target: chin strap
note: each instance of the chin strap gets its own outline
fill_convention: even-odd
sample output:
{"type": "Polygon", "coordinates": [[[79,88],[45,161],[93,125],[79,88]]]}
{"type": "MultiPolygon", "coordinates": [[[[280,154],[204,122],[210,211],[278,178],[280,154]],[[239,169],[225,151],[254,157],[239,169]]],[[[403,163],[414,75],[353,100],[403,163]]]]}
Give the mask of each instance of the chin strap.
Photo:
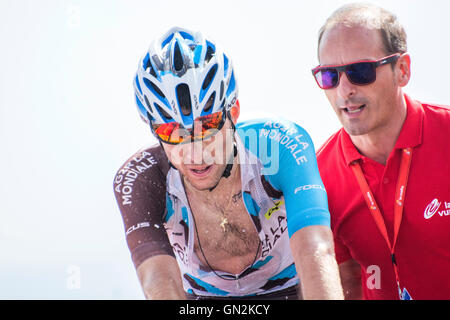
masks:
{"type": "Polygon", "coordinates": [[[233,149],[234,147],[233,156],[233,161],[232,161],[229,163],[227,165],[221,177],[217,183],[216,185],[209,189],[210,192],[214,190],[217,186],[219,183],[221,178],[223,177],[227,178],[231,175],[231,171],[233,167],[234,158],[236,157],[238,152],[237,149],[236,142],[234,142],[233,149]]]}
{"type": "MultiPolygon", "coordinates": [[[[222,177],[228,178],[230,176],[233,165],[234,160],[233,162],[232,162],[228,164],[227,165],[222,175],[222,177]]],[[[237,150],[236,143],[234,143],[234,151],[233,160],[237,155],[237,150]]]]}
{"type": "MultiPolygon", "coordinates": [[[[230,176],[233,165],[234,159],[237,155],[238,153],[236,143],[234,140],[233,149],[234,147],[233,157],[233,161],[232,161],[229,163],[227,165],[221,177],[222,178],[223,177],[227,178],[230,176]]],[[[236,128],[233,122],[231,115],[230,110],[226,110],[227,116],[230,120],[233,131],[233,136],[236,132],[236,128]]],[[[209,189],[210,192],[215,189],[220,181],[220,178],[218,182],[213,188],[209,189]]]]}
{"type": "MultiPolygon", "coordinates": [[[[170,167],[176,170],[178,170],[170,161],[168,158],[167,160],[170,167]]],[[[158,138],[158,141],[160,145],[164,152],[164,150],[165,150],[160,140],[158,138]]]]}
{"type": "MultiPolygon", "coordinates": [[[[222,177],[228,178],[230,176],[234,161],[230,162],[232,163],[227,164],[227,165],[223,174],[222,177]]],[[[231,115],[230,110],[227,110],[226,112],[228,117],[230,120],[233,131],[233,136],[236,132],[236,128],[233,122],[231,115]]],[[[234,140],[234,146],[233,144],[234,149],[234,153],[233,160],[237,155],[238,151],[237,150],[236,142],[234,140]]],[[[211,188],[210,192],[212,190],[211,188]]]]}

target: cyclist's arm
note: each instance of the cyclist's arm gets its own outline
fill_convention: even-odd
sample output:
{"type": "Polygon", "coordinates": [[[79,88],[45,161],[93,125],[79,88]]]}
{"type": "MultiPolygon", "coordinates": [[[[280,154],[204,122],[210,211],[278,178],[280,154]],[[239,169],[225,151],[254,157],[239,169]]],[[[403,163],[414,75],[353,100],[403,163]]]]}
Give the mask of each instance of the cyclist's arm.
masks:
{"type": "Polygon", "coordinates": [[[330,229],[324,226],[312,225],[301,229],[294,233],[290,240],[291,247],[297,271],[301,280],[302,291],[304,299],[342,299],[342,288],[339,279],[338,267],[335,259],[333,247],[333,238],[330,229]]]}
{"type": "MultiPolygon", "coordinates": [[[[300,280],[304,299],[342,299],[343,297],[338,268],[334,253],[333,237],[330,227],[330,215],[328,209],[327,196],[318,169],[313,143],[307,132],[299,126],[289,121],[282,121],[284,129],[281,133],[287,137],[280,140],[286,143],[279,145],[279,164],[278,169],[274,174],[266,176],[275,189],[282,191],[285,199],[287,217],[291,248],[297,270],[300,280]]],[[[275,124],[270,130],[280,126],[275,124]]],[[[277,135],[269,133],[268,137],[277,135]]]]}
{"type": "Polygon", "coordinates": [[[154,147],[137,153],[126,162],[117,173],[114,180],[114,190],[116,198],[124,223],[127,244],[143,290],[146,298],[151,299],[180,299],[184,296],[180,272],[170,243],[163,224],[163,216],[166,209],[166,183],[165,179],[168,169],[168,164],[161,147],[154,147]]]}
{"type": "Polygon", "coordinates": [[[174,257],[167,255],[158,255],[146,259],[137,269],[137,273],[146,299],[157,300],[182,300],[186,298],[182,283],[179,267],[174,257]]]}

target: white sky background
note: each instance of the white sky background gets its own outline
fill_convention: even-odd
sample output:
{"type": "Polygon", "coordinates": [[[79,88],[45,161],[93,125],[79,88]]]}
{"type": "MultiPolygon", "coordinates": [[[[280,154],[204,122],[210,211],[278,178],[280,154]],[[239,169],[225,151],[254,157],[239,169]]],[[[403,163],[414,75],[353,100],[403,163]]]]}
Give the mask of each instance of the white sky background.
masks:
{"type": "MultiPolygon", "coordinates": [[[[134,103],[132,81],[139,60],[153,39],[175,24],[212,35],[233,60],[238,82],[241,108],[241,120],[273,114],[288,118],[300,124],[309,132],[317,148],[340,126],[322,91],[317,86],[310,72],[311,68],[317,65],[316,52],[317,32],[327,17],[341,5],[352,1],[321,0],[309,1],[246,1],[242,0],[212,1],[154,1],[52,1],[0,0],[0,165],[2,169],[0,187],[0,299],[143,299],[125,240],[122,220],[113,194],[112,183],[115,172],[126,159],[142,146],[155,141],[146,125],[140,120],[134,103]],[[74,275],[79,275],[79,288],[71,286],[74,275]]],[[[409,39],[409,51],[412,57],[412,79],[405,91],[415,98],[430,102],[450,104],[448,94],[450,67],[448,63],[450,20],[448,16],[450,2],[433,0],[372,1],[396,13],[405,26],[409,39]]]]}

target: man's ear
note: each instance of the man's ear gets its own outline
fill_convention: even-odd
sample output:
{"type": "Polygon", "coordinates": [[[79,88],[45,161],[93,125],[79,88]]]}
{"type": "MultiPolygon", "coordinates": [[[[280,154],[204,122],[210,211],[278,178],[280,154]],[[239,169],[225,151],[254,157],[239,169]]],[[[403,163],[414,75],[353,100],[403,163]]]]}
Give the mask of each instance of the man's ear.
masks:
{"type": "Polygon", "coordinates": [[[231,108],[229,112],[230,112],[231,120],[232,120],[235,125],[240,114],[240,107],[239,102],[237,99],[236,102],[231,108]]]}
{"type": "Polygon", "coordinates": [[[397,72],[397,80],[400,87],[402,87],[406,86],[409,82],[411,75],[411,59],[409,54],[406,53],[401,55],[397,62],[396,70],[397,72]]]}

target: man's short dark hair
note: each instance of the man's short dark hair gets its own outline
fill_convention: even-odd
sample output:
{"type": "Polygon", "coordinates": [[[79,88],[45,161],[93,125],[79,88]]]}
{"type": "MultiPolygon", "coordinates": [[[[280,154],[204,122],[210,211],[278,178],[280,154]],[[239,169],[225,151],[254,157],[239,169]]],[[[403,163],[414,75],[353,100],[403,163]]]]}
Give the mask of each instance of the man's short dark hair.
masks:
{"type": "Polygon", "coordinates": [[[396,16],[392,13],[383,8],[372,4],[360,3],[354,3],[345,5],[336,10],[326,21],[319,31],[318,46],[318,51],[324,32],[338,25],[343,25],[349,27],[361,26],[370,29],[379,30],[381,34],[386,55],[389,55],[397,53],[403,53],[407,52],[407,36],[403,27],[396,16]]]}

